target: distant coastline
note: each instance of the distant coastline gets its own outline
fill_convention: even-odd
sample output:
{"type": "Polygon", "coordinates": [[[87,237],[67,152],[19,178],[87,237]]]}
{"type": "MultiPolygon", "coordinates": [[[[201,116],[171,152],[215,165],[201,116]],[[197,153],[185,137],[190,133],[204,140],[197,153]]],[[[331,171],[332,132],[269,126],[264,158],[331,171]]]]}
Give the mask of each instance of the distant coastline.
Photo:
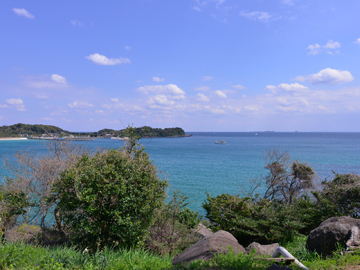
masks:
{"type": "Polygon", "coordinates": [[[0,140],[27,140],[27,138],[21,137],[0,137],[0,140]]]}

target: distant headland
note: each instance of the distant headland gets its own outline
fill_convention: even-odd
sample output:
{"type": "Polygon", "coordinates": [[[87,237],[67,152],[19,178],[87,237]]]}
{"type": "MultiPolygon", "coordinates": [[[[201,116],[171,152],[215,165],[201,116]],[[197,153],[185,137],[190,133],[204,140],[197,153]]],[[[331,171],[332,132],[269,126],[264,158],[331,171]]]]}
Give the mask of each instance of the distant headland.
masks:
{"type": "MultiPolygon", "coordinates": [[[[34,124],[36,125],[18,123],[13,125],[7,126],[0,126],[0,138],[32,138],[36,137],[57,138],[75,138],[79,137],[96,138],[101,138],[122,137],[126,136],[124,132],[125,129],[118,130],[110,129],[102,129],[96,132],[71,132],[52,125],[48,125],[34,124]]],[[[180,127],[170,128],[154,128],[147,126],[135,128],[135,133],[143,138],[168,137],[187,137],[192,135],[186,135],[184,130],[180,127]]]]}

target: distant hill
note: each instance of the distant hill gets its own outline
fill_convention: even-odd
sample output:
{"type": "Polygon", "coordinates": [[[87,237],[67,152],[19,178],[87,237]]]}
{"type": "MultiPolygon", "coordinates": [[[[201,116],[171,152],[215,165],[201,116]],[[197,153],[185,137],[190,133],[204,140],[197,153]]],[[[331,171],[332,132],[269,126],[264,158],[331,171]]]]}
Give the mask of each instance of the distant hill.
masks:
{"type": "Polygon", "coordinates": [[[34,125],[18,123],[10,126],[3,125],[5,126],[0,127],[0,137],[18,137],[22,134],[25,134],[35,136],[40,136],[43,134],[70,134],[70,132],[62,129],[58,127],[50,125],[42,125],[38,124],[34,125]]]}
{"type": "MultiPolygon", "coordinates": [[[[124,129],[120,130],[106,129],[99,130],[98,132],[86,132],[88,133],[71,132],[67,131],[55,126],[47,125],[35,125],[23,124],[19,123],[14,125],[8,126],[4,126],[0,127],[0,137],[18,137],[22,135],[26,134],[30,136],[42,136],[42,134],[62,136],[71,135],[83,136],[100,137],[112,136],[115,137],[120,136],[124,136],[124,129]]],[[[163,129],[159,128],[152,128],[148,126],[135,128],[135,132],[142,137],[185,137],[185,131],[181,128],[177,127],[173,128],[167,128],[163,129]]]]}

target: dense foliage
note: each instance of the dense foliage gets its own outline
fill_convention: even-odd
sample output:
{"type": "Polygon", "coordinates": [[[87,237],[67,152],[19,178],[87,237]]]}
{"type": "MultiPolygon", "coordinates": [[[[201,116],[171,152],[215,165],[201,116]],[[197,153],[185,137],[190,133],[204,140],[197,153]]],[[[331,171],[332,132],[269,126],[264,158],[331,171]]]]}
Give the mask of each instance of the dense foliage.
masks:
{"type": "MultiPolygon", "coordinates": [[[[40,136],[43,134],[51,135],[52,134],[56,134],[59,136],[70,135],[81,136],[102,137],[109,134],[114,137],[118,136],[122,137],[127,136],[127,129],[117,130],[109,129],[105,128],[96,132],[84,133],[86,132],[71,132],[67,131],[55,126],[47,125],[32,125],[19,123],[14,125],[9,126],[3,125],[5,126],[0,127],[0,137],[17,137],[21,135],[26,134],[30,136],[40,136]]],[[[185,137],[185,131],[180,127],[160,129],[162,128],[152,128],[148,126],[142,126],[144,127],[134,128],[136,135],[146,138],[149,137],[185,137]]]]}
{"type": "Polygon", "coordinates": [[[332,180],[322,183],[323,187],[317,192],[309,190],[313,185],[313,180],[315,173],[309,165],[298,162],[291,162],[287,153],[276,150],[266,152],[269,155],[265,158],[267,162],[265,168],[269,171],[263,180],[256,183],[252,193],[248,193],[248,197],[241,198],[237,195],[222,194],[213,198],[208,194],[203,206],[206,211],[206,216],[210,221],[214,230],[226,230],[233,234],[242,245],[255,241],[263,244],[277,242],[284,243],[293,239],[300,234],[307,234],[327,218],[335,216],[348,215],[359,218],[360,196],[360,176],[351,174],[336,174],[332,180]],[[263,196],[256,192],[256,188],[266,185],[263,196]]]}
{"type": "Polygon", "coordinates": [[[165,194],[166,181],[159,178],[156,169],[149,159],[148,155],[141,149],[131,147],[97,153],[94,157],[84,153],[75,165],[69,169],[61,173],[59,180],[54,186],[54,198],[58,199],[58,206],[64,227],[73,242],[93,249],[102,248],[106,246],[114,246],[130,248],[140,246],[144,241],[154,217],[154,211],[161,207],[165,194]]]}
{"type": "MultiPolygon", "coordinates": [[[[152,137],[184,137],[185,135],[185,131],[181,128],[177,127],[173,128],[167,128],[163,129],[159,128],[152,128],[148,126],[142,126],[144,127],[134,128],[134,130],[137,136],[139,136],[143,138],[152,137]]],[[[127,136],[127,131],[126,129],[120,130],[106,129],[102,129],[95,133],[90,133],[91,136],[103,136],[107,134],[111,134],[113,136],[121,136],[119,137],[127,136]]]]}
{"type": "Polygon", "coordinates": [[[0,127],[0,137],[7,137],[20,136],[20,134],[26,134],[36,136],[40,136],[43,134],[51,134],[56,133],[60,134],[62,132],[67,133],[71,133],[58,127],[50,125],[34,125],[18,123],[13,125],[7,126],[5,125],[0,127]]]}

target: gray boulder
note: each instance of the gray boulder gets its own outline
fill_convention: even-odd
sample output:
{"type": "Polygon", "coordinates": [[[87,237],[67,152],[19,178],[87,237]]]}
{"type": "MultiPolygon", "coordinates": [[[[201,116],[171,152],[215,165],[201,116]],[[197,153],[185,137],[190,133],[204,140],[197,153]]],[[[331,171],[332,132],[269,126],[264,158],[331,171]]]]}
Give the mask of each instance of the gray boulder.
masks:
{"type": "Polygon", "coordinates": [[[177,256],[173,259],[172,264],[174,265],[178,264],[182,262],[190,262],[196,260],[208,260],[214,257],[215,254],[223,254],[227,252],[230,246],[236,255],[240,252],[245,253],[245,249],[241,246],[233,235],[228,232],[220,230],[212,235],[206,237],[201,240],[192,246],[188,248],[182,253],[177,256]]]}
{"type": "Polygon", "coordinates": [[[345,216],[339,217],[333,217],[328,219],[321,223],[318,227],[311,231],[308,237],[307,242],[307,248],[311,251],[315,251],[320,254],[324,256],[332,255],[332,252],[336,250],[337,244],[344,245],[350,239],[351,233],[351,228],[354,226],[360,227],[360,220],[345,216]]]}
{"type": "Polygon", "coordinates": [[[195,232],[195,235],[201,238],[205,238],[206,237],[214,234],[213,232],[204,225],[201,222],[197,227],[194,232],[195,232]]]}
{"type": "Polygon", "coordinates": [[[249,255],[252,250],[255,250],[256,253],[260,255],[272,255],[279,246],[279,244],[277,243],[266,245],[262,245],[256,242],[252,242],[247,248],[246,246],[246,251],[249,255]]]}

